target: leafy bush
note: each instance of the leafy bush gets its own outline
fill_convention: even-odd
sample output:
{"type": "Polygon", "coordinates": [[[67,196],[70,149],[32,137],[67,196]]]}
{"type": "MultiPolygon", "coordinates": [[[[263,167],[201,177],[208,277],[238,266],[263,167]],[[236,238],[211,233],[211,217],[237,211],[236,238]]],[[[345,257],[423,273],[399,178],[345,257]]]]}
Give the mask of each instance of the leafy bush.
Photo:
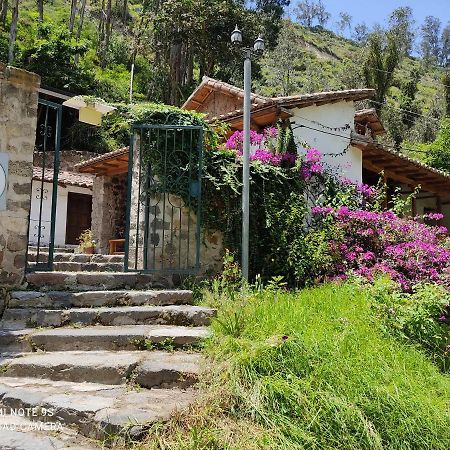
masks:
{"type": "Polygon", "coordinates": [[[423,284],[415,286],[412,293],[400,293],[391,280],[379,278],[370,289],[375,301],[373,305],[385,324],[385,328],[387,332],[396,336],[407,342],[417,343],[426,353],[443,371],[450,372],[450,292],[441,286],[434,284],[423,284]]]}

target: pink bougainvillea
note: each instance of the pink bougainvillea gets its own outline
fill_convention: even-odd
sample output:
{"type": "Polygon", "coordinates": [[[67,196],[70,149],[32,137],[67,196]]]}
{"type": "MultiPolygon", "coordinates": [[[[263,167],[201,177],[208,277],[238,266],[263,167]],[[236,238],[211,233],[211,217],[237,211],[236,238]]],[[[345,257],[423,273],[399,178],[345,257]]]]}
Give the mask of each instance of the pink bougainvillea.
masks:
{"type": "MultiPolygon", "coordinates": [[[[269,164],[275,166],[294,166],[297,159],[297,155],[289,152],[283,153],[276,153],[274,150],[274,142],[278,135],[278,129],[274,127],[265,128],[261,134],[253,130],[250,131],[250,145],[257,148],[250,156],[250,161],[258,161],[264,164],[269,164]]],[[[237,157],[242,157],[243,147],[243,131],[236,131],[230,136],[225,145],[226,150],[235,150],[237,157]]]]}
{"type": "MultiPolygon", "coordinates": [[[[387,273],[407,292],[415,285],[422,282],[432,282],[450,287],[450,249],[445,239],[447,231],[445,227],[429,226],[416,219],[400,218],[391,211],[377,212],[362,210],[349,210],[346,206],[335,209],[326,207],[316,207],[311,210],[317,221],[322,221],[332,228],[334,237],[330,236],[328,243],[329,252],[332,257],[334,264],[327,276],[342,276],[351,272],[365,277],[372,280],[377,273],[387,273]]],[[[432,220],[440,220],[443,216],[439,214],[432,214],[432,220]]]]}

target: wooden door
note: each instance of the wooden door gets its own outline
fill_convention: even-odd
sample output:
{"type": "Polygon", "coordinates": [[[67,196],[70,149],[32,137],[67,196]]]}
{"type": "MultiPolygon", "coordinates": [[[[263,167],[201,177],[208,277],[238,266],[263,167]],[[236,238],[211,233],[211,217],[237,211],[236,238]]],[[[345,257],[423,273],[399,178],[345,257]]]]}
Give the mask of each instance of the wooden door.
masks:
{"type": "Polygon", "coordinates": [[[92,201],[92,197],[91,195],[68,192],[67,209],[66,234],[66,244],[79,244],[78,238],[83,231],[91,228],[92,201]]]}

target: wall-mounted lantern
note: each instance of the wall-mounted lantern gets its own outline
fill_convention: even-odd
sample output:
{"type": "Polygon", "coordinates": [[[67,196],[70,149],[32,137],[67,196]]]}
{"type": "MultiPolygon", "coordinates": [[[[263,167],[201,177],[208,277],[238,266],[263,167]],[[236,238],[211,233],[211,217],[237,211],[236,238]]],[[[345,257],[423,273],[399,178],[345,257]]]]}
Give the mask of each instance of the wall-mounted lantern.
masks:
{"type": "Polygon", "coordinates": [[[92,98],[85,96],[75,96],[65,101],[63,105],[71,108],[79,110],[79,118],[80,122],[87,123],[96,126],[100,126],[101,122],[103,116],[116,109],[113,107],[105,103],[102,99],[92,98]]]}

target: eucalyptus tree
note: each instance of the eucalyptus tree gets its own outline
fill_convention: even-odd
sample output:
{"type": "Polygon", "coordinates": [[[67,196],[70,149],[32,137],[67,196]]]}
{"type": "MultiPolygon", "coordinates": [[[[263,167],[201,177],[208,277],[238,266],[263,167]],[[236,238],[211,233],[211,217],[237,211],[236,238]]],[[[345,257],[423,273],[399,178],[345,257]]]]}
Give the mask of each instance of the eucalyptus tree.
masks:
{"type": "Polygon", "coordinates": [[[411,52],[415,37],[413,12],[410,6],[396,8],[390,15],[389,20],[389,27],[400,53],[405,56],[409,56],[411,52]]]}
{"type": "Polygon", "coordinates": [[[12,7],[12,14],[9,38],[8,64],[12,64],[14,62],[15,52],[15,48],[17,33],[17,29],[19,14],[19,0],[13,0],[12,7]]]}
{"type": "Polygon", "coordinates": [[[364,74],[367,87],[375,89],[375,107],[379,113],[385,101],[388,90],[392,84],[395,69],[398,67],[401,57],[394,34],[388,33],[374,32],[369,37],[366,54],[366,59],[364,63],[364,74]]]}
{"type": "Polygon", "coordinates": [[[440,46],[440,31],[442,25],[440,19],[433,16],[427,16],[424,23],[421,28],[421,33],[422,37],[421,44],[421,53],[424,60],[429,63],[438,63],[441,51],[440,46]]]}

